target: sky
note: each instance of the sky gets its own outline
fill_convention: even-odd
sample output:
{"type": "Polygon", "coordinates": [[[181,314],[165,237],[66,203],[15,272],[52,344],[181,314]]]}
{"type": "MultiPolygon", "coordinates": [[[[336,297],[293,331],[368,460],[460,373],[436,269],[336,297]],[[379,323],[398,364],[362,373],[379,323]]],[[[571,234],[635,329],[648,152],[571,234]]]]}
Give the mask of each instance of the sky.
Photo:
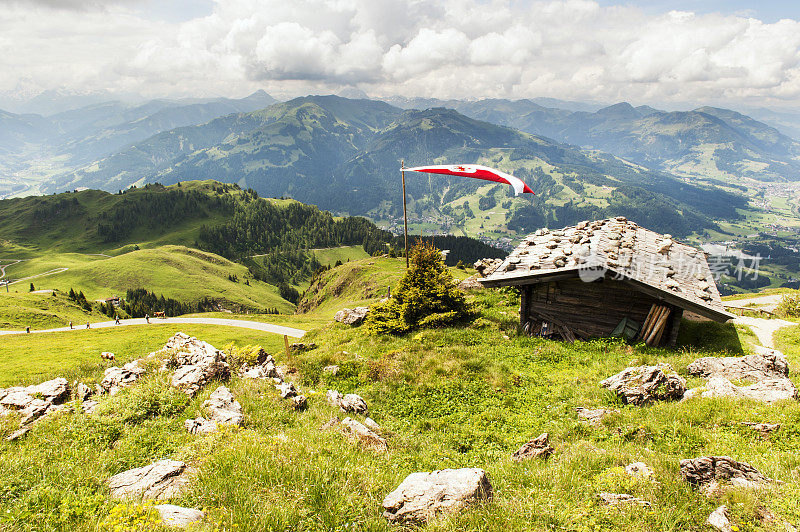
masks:
{"type": "Polygon", "coordinates": [[[550,97],[571,100],[662,105],[738,104],[800,107],[800,2],[717,0],[199,0],[0,0],[0,92],[32,94],[42,90],[97,91],[153,97],[243,96],[261,88],[279,98],[337,92],[350,86],[375,97],[403,96],[470,99],[550,97]]]}

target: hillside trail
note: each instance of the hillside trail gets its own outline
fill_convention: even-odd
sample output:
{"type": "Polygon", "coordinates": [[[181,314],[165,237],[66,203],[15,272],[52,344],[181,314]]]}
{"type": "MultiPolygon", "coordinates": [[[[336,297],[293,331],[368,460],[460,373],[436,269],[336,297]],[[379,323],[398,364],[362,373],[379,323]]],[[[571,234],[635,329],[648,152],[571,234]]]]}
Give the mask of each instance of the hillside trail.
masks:
{"type": "Polygon", "coordinates": [[[738,317],[731,321],[735,324],[745,325],[749,327],[764,347],[774,348],[773,334],[781,328],[798,325],[797,323],[780,319],[770,319],[750,317],[738,317]]]}
{"type": "MultiPolygon", "coordinates": [[[[173,317],[169,318],[151,318],[148,324],[144,318],[138,318],[122,320],[117,324],[113,321],[99,322],[90,324],[90,329],[111,328],[134,325],[155,325],[184,324],[217,325],[249,329],[297,338],[301,338],[306,334],[305,330],[288,327],[267,323],[243,320],[219,318],[202,318],[173,317]]],[[[63,332],[75,332],[87,330],[84,324],[75,324],[73,329],[66,327],[41,330],[31,330],[29,334],[63,332]]],[[[0,331],[0,335],[27,334],[23,331],[0,331]]]]}
{"type": "Polygon", "coordinates": [[[6,274],[6,268],[7,268],[23,261],[22,260],[16,259],[9,259],[9,263],[7,264],[0,264],[0,279],[1,279],[5,278],[6,274]]]}
{"type": "Polygon", "coordinates": [[[774,294],[770,295],[766,295],[743,299],[729,300],[722,301],[727,306],[738,308],[745,307],[749,305],[753,305],[759,308],[773,312],[774,312],[784,295],[785,294],[774,294]]]}

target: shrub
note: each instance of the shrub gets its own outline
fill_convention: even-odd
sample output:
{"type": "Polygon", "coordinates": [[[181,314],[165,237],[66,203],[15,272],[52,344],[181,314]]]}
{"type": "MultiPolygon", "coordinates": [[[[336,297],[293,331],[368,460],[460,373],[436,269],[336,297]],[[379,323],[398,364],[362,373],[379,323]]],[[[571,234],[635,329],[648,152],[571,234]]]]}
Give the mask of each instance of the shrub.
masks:
{"type": "Polygon", "coordinates": [[[779,315],[787,317],[800,317],[800,291],[794,291],[796,292],[788,293],[783,296],[776,310],[779,315]]]}
{"type": "Polygon", "coordinates": [[[393,296],[387,301],[374,307],[368,316],[367,321],[369,328],[375,332],[384,333],[399,334],[418,327],[434,327],[448,325],[471,316],[473,312],[467,303],[463,293],[459,291],[443,261],[440,252],[431,243],[419,242],[410,251],[410,267],[393,292],[393,296]]]}
{"type": "Polygon", "coordinates": [[[161,518],[152,501],[147,501],[141,504],[137,503],[121,503],[112,508],[107,517],[99,523],[100,530],[110,530],[122,532],[145,530],[157,527],[161,524],[161,518]]]}
{"type": "Polygon", "coordinates": [[[96,408],[98,413],[112,416],[125,423],[136,423],[159,416],[170,417],[178,415],[188,406],[190,399],[185,393],[171,386],[170,379],[168,375],[157,375],[144,379],[136,385],[124,389],[101,404],[96,408]]]}

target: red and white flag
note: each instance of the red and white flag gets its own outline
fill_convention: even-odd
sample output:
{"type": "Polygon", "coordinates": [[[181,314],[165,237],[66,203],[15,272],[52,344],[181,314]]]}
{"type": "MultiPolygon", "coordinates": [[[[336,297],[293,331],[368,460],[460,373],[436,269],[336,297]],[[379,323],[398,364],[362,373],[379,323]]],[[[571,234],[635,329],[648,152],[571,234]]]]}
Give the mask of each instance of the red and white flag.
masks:
{"type": "Polygon", "coordinates": [[[475,178],[490,181],[508,184],[512,186],[515,191],[515,195],[522,193],[527,193],[536,194],[521,179],[492,168],[481,165],[432,165],[409,168],[404,168],[404,170],[419,172],[439,174],[475,178]]]}

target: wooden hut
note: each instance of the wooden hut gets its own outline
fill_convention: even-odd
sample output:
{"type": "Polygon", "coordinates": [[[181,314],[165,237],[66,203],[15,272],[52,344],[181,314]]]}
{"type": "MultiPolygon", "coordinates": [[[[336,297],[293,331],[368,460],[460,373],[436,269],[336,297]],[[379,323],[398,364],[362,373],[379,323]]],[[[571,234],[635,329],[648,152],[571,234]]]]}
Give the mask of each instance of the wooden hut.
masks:
{"type": "Polygon", "coordinates": [[[559,337],[566,340],[617,335],[645,341],[649,345],[674,345],[684,310],[721,322],[734,317],[724,309],[704,252],[639,226],[623,217],[616,218],[587,222],[559,230],[541,229],[529,236],[490,274],[479,281],[486,287],[515,286],[521,290],[520,325],[527,333],[559,337]]]}

